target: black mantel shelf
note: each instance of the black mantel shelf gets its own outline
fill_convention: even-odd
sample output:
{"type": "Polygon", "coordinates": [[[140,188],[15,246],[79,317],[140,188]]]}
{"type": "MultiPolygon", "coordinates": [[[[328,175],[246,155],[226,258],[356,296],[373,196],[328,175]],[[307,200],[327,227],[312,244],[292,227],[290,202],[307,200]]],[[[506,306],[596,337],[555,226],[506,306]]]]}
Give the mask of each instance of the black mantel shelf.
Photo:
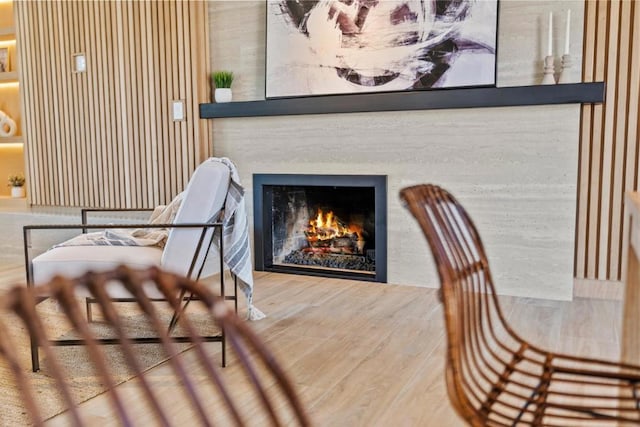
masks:
{"type": "Polygon", "coordinates": [[[206,119],[217,118],[337,113],[445,109],[494,107],[581,103],[600,103],[604,101],[605,86],[603,82],[505,87],[468,88],[421,91],[387,92],[377,93],[285,98],[256,101],[223,103],[200,103],[200,118],[206,119]]]}

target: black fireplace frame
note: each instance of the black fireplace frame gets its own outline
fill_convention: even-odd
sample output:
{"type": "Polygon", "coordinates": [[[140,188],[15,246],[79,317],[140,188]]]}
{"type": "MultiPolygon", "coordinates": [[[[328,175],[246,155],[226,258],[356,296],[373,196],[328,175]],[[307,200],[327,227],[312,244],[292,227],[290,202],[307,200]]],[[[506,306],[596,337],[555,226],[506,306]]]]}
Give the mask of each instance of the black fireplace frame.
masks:
{"type": "Polygon", "coordinates": [[[256,271],[267,271],[361,280],[387,283],[387,175],[319,175],[297,174],[253,174],[253,204],[254,226],[254,266],[256,271]],[[376,229],[375,238],[375,275],[365,273],[314,269],[301,266],[290,267],[270,264],[264,260],[273,260],[273,255],[271,245],[272,237],[270,223],[270,213],[264,211],[265,201],[267,206],[271,206],[272,186],[294,186],[349,187],[374,187],[375,224],[376,229]]]}

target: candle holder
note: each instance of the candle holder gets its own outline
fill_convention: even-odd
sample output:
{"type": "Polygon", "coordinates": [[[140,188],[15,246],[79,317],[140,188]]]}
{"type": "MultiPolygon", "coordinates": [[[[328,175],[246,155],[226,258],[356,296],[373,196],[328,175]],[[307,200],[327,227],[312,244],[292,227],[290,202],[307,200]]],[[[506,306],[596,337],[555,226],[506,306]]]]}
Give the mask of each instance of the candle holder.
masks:
{"type": "Polygon", "coordinates": [[[562,67],[558,82],[562,84],[565,83],[572,83],[570,73],[571,73],[570,69],[572,68],[572,60],[570,54],[564,54],[562,57],[562,67]]]}
{"type": "Polygon", "coordinates": [[[556,84],[554,73],[554,58],[551,54],[545,57],[544,64],[544,75],[542,81],[542,85],[552,84],[556,84]]]}

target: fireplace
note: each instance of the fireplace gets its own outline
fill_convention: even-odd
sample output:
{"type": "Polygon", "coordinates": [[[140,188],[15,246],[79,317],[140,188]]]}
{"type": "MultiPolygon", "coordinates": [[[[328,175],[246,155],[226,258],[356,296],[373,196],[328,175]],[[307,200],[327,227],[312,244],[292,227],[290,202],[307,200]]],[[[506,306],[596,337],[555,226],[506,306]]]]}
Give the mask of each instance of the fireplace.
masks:
{"type": "Polygon", "coordinates": [[[386,282],[386,238],[386,176],[370,175],[310,175],[288,174],[253,174],[255,270],[386,282]]]}

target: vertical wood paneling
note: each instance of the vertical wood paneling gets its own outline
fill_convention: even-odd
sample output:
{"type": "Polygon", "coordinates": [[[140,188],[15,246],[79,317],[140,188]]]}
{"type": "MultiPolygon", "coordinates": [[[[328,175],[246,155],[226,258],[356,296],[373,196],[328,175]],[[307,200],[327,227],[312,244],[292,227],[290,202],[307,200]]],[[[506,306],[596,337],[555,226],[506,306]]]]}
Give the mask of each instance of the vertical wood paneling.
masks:
{"type": "MultiPolygon", "coordinates": [[[[167,56],[167,73],[171,75],[178,75],[177,52],[177,33],[175,19],[170,19],[168,25],[170,36],[168,39],[169,53],[167,56]]],[[[178,160],[176,154],[177,150],[176,145],[177,131],[176,126],[173,126],[169,133],[169,154],[170,164],[178,165],[178,160]]],[[[172,192],[175,192],[179,175],[176,168],[170,168],[170,177],[171,179],[169,184],[172,192]]],[[[179,90],[178,79],[169,80],[171,92],[176,94],[179,90]]],[[[168,4],[168,17],[173,18],[176,14],[176,4],[172,2],[168,4]]]]}
{"type": "MultiPolygon", "coordinates": [[[[149,56],[150,63],[149,68],[161,71],[153,74],[154,82],[151,94],[155,108],[153,112],[158,122],[163,117],[162,102],[162,71],[165,69],[159,65],[162,64],[161,57],[162,53],[159,40],[161,32],[161,8],[158,6],[153,8],[153,14],[151,18],[151,31],[152,37],[148,37],[151,41],[151,51],[156,52],[155,56],[149,56]]],[[[163,162],[164,157],[162,150],[162,145],[153,145],[153,172],[155,175],[163,162]]],[[[163,186],[161,181],[153,180],[153,198],[155,201],[160,200],[163,186]]],[[[162,128],[153,127],[152,130],[152,135],[155,140],[163,137],[162,128]]]]}
{"type": "MultiPolygon", "coordinates": [[[[166,67],[168,50],[165,37],[157,36],[159,54],[157,58],[156,68],[159,75],[159,82],[157,86],[158,92],[157,98],[159,107],[157,110],[158,120],[162,127],[158,130],[164,134],[168,134],[169,130],[169,124],[160,119],[168,114],[169,103],[166,67]]],[[[165,170],[170,170],[170,165],[168,157],[167,143],[159,145],[158,156],[159,154],[159,166],[165,170]]],[[[162,3],[158,8],[157,25],[153,33],[162,34],[162,29],[166,28],[165,13],[166,4],[162,3]]],[[[166,184],[168,180],[168,174],[159,180],[159,191],[161,195],[170,192],[166,184]]]]}
{"type": "Polygon", "coordinates": [[[93,125],[95,134],[94,147],[95,153],[92,160],[96,171],[97,185],[100,191],[96,192],[96,197],[98,205],[103,206],[110,206],[107,201],[108,188],[107,183],[108,177],[105,173],[105,164],[107,161],[107,155],[105,146],[104,123],[104,116],[103,112],[104,104],[103,94],[104,86],[103,63],[103,56],[105,53],[100,44],[104,36],[103,15],[102,17],[101,6],[102,2],[91,2],[92,6],[92,17],[91,19],[93,31],[89,33],[91,37],[91,51],[96,53],[93,55],[93,61],[95,72],[90,73],[93,79],[94,96],[92,97],[93,125]]]}
{"type": "MultiPolygon", "coordinates": [[[[119,167],[119,182],[124,182],[124,187],[121,192],[120,200],[124,200],[127,206],[132,205],[132,200],[131,191],[127,191],[131,186],[131,176],[129,172],[130,157],[129,152],[129,134],[128,136],[129,122],[127,112],[127,98],[129,97],[124,96],[126,85],[125,86],[126,77],[124,61],[116,61],[115,66],[114,75],[117,83],[114,87],[117,112],[116,118],[119,124],[117,127],[117,139],[123,143],[119,147],[119,153],[118,157],[119,167]]],[[[123,39],[123,34],[126,30],[123,25],[123,8],[121,2],[117,2],[116,6],[113,10],[114,15],[113,36],[116,41],[115,47],[120,54],[119,57],[123,58],[127,58],[127,53],[123,39]]]]}
{"type": "MultiPolygon", "coordinates": [[[[154,115],[154,109],[157,104],[155,87],[157,86],[157,73],[152,71],[156,69],[154,61],[152,56],[147,56],[146,61],[146,69],[151,71],[149,80],[151,84],[146,88],[147,93],[149,109],[147,114],[151,117],[154,115]]],[[[157,144],[151,144],[149,148],[153,166],[152,170],[153,184],[149,186],[149,196],[153,205],[157,205],[160,199],[159,192],[158,157],[157,148],[157,144]]],[[[145,49],[148,51],[154,51],[153,46],[153,41],[156,36],[153,27],[153,21],[157,19],[156,11],[158,7],[151,7],[150,3],[146,15],[146,25],[149,36],[145,39],[146,45],[145,49]]],[[[156,126],[149,126],[149,136],[151,140],[157,140],[158,138],[156,126]]]]}
{"type": "MultiPolygon", "coordinates": [[[[62,78],[64,66],[64,57],[68,54],[64,48],[65,39],[53,40],[54,52],[59,52],[59,55],[51,55],[54,63],[53,68],[57,81],[55,87],[55,96],[59,101],[60,106],[68,104],[66,97],[66,81],[62,78]]],[[[59,31],[62,19],[62,11],[63,3],[57,2],[52,4],[51,18],[53,22],[53,27],[55,32],[59,31]]],[[[59,141],[64,141],[69,139],[67,133],[67,127],[65,121],[65,117],[61,116],[61,118],[56,129],[59,141]]],[[[58,164],[62,164],[62,159],[71,157],[67,144],[60,144],[57,148],[57,154],[58,164]]],[[[60,168],[60,181],[71,182],[70,168],[60,168]]],[[[70,204],[70,187],[63,192],[61,196],[65,204],[70,204]]]]}
{"type": "MultiPolygon", "coordinates": [[[[79,179],[79,196],[78,201],[81,206],[90,205],[90,197],[91,191],[89,191],[90,185],[90,175],[89,161],[85,142],[88,130],[84,118],[85,105],[87,98],[87,84],[85,76],[81,74],[76,74],[72,76],[72,86],[75,90],[71,97],[74,101],[74,120],[76,124],[75,143],[78,150],[78,169],[80,170],[79,179]]],[[[86,52],[86,44],[84,41],[84,32],[77,26],[74,31],[75,37],[74,53],[86,52]]],[[[73,22],[83,19],[83,12],[78,3],[73,1],[74,8],[74,12],[72,16],[73,22]]]]}
{"type": "Polygon", "coordinates": [[[103,79],[101,83],[100,101],[103,138],[103,165],[106,170],[104,173],[107,179],[106,185],[108,189],[108,204],[111,206],[116,205],[115,200],[117,196],[116,184],[114,180],[115,170],[114,157],[117,153],[117,145],[114,146],[108,142],[115,139],[110,123],[111,117],[118,117],[113,109],[114,105],[111,101],[110,94],[111,85],[103,76],[111,76],[108,80],[114,79],[114,74],[111,65],[114,61],[109,58],[108,52],[115,52],[110,32],[111,26],[111,18],[110,9],[113,3],[101,2],[97,2],[100,6],[99,11],[99,15],[104,18],[102,20],[100,44],[99,49],[101,52],[102,67],[101,65],[103,79]]]}
{"type": "MultiPolygon", "coordinates": [[[[640,134],[639,130],[640,114],[640,105],[637,103],[630,102],[629,107],[629,125],[627,129],[628,133],[626,137],[628,144],[626,170],[635,172],[636,173],[625,173],[626,180],[626,188],[637,188],[638,184],[638,158],[640,150],[640,144],[638,140],[640,134]]],[[[631,24],[632,32],[630,47],[628,54],[631,58],[630,63],[630,82],[629,99],[640,99],[640,28],[633,28],[633,23],[640,23],[640,8],[635,2],[631,5],[633,20],[631,24]]]]}
{"type": "Polygon", "coordinates": [[[139,195],[138,203],[147,206],[147,194],[146,190],[147,182],[147,175],[141,172],[145,161],[145,147],[143,143],[146,137],[144,125],[144,114],[135,114],[142,111],[144,93],[141,89],[143,82],[143,77],[141,63],[141,53],[139,47],[141,43],[140,28],[141,30],[140,9],[139,5],[132,4],[130,10],[130,23],[132,21],[130,45],[133,56],[132,64],[133,68],[129,87],[130,95],[134,97],[134,110],[132,113],[134,120],[133,124],[135,137],[133,144],[134,168],[136,168],[136,189],[139,195]]]}
{"type": "Polygon", "coordinates": [[[623,215],[623,196],[625,191],[638,189],[638,129],[640,94],[640,30],[640,10],[635,1],[622,0],[585,2],[585,30],[583,72],[584,81],[604,80],[607,86],[606,101],[603,105],[583,106],[582,113],[576,254],[576,277],[589,279],[620,280],[623,254],[622,239],[627,227],[623,215]]]}
{"type": "MultiPolygon", "coordinates": [[[[594,236],[588,239],[588,262],[587,269],[589,277],[596,277],[598,273],[600,248],[598,238],[600,233],[601,193],[594,193],[591,188],[601,188],[602,170],[603,141],[602,126],[593,127],[592,140],[598,142],[590,145],[590,150],[592,162],[592,166],[589,172],[590,179],[589,204],[589,236],[594,236]]],[[[596,13],[596,35],[595,48],[596,52],[605,51],[605,47],[607,38],[607,25],[608,2],[596,2],[597,6],[596,13]]],[[[604,61],[595,60],[594,63],[594,79],[601,82],[604,78],[604,61]]],[[[593,106],[592,120],[595,122],[602,122],[603,118],[603,106],[598,104],[593,106]]]]}
{"type": "MultiPolygon", "coordinates": [[[[582,105],[581,116],[581,127],[579,147],[578,192],[578,200],[576,230],[585,230],[589,223],[589,210],[584,208],[587,203],[580,204],[581,201],[587,201],[589,196],[589,163],[591,143],[586,142],[591,140],[591,118],[593,114],[593,104],[582,105]]],[[[585,2],[583,35],[585,35],[583,45],[583,60],[582,81],[593,81],[593,65],[595,61],[595,37],[591,36],[595,33],[595,20],[593,16],[596,12],[596,2],[585,2]]],[[[575,267],[574,276],[579,277],[586,277],[586,263],[588,240],[588,233],[576,232],[575,249],[575,267]]]]}
{"type": "Polygon", "coordinates": [[[139,177],[140,170],[136,163],[136,156],[137,146],[136,141],[140,140],[138,133],[138,115],[133,112],[137,110],[136,97],[126,96],[131,90],[132,82],[137,81],[136,68],[128,64],[135,64],[135,48],[132,34],[136,25],[133,21],[133,5],[128,1],[123,8],[123,12],[124,50],[125,54],[122,61],[124,67],[125,65],[124,78],[125,85],[121,91],[126,99],[126,117],[129,118],[128,123],[128,134],[124,141],[128,150],[129,169],[127,174],[130,178],[128,184],[132,194],[131,203],[135,206],[141,206],[140,178],[139,177]]]}
{"type": "Polygon", "coordinates": [[[84,20],[93,31],[87,31],[84,29],[86,51],[89,71],[80,77],[87,80],[87,92],[85,100],[87,114],[81,115],[85,121],[86,136],[87,158],[89,170],[89,201],[92,206],[98,206],[102,205],[99,196],[102,192],[95,191],[96,188],[103,188],[101,181],[102,175],[98,168],[97,160],[98,156],[99,135],[97,133],[99,125],[99,121],[95,108],[97,93],[97,69],[96,69],[98,53],[95,46],[95,16],[92,3],[83,7],[84,20]]]}
{"type": "MultiPolygon", "coordinates": [[[[65,129],[65,140],[72,142],[64,145],[67,150],[67,157],[72,164],[78,165],[79,163],[76,150],[74,125],[71,120],[72,115],[66,115],[63,117],[65,129]]],[[[79,179],[78,172],[78,168],[68,168],[68,180],[70,184],[69,192],[70,198],[69,203],[75,205],[79,205],[78,194],[78,185],[79,179]]],[[[73,52],[73,46],[75,42],[75,29],[70,31],[70,36],[63,39],[63,48],[62,59],[67,58],[63,67],[63,73],[68,69],[71,56],[73,52]]],[[[71,106],[72,110],[76,110],[76,106],[72,101],[72,95],[73,89],[70,81],[63,79],[63,85],[64,103],[71,106]]],[[[69,22],[72,16],[72,3],[64,2],[61,8],[61,16],[57,19],[61,22],[69,22]]],[[[73,114],[77,114],[77,110],[73,114]]]]}
{"type": "MultiPolygon", "coordinates": [[[[34,118],[26,113],[26,105],[25,100],[32,99],[32,93],[30,88],[22,82],[20,93],[22,97],[21,108],[21,114],[24,129],[33,128],[34,118]]],[[[17,43],[18,51],[21,51],[22,43],[35,36],[35,32],[27,33],[24,28],[24,25],[19,25],[16,27],[17,33],[17,43]]],[[[39,171],[35,171],[30,177],[26,184],[29,188],[28,192],[31,196],[33,188],[40,186],[40,176],[39,171]]],[[[28,22],[31,17],[25,13],[24,9],[20,8],[14,8],[15,22],[28,22]]],[[[27,163],[33,162],[36,155],[35,151],[29,144],[25,144],[24,148],[25,152],[25,156],[27,163]]],[[[32,58],[27,55],[18,55],[19,65],[19,70],[27,66],[31,67],[32,58]]]]}
{"type": "Polygon", "coordinates": [[[145,2],[131,1],[16,2],[20,56],[21,90],[27,163],[31,201],[35,205],[126,207],[148,207],[167,202],[183,189],[195,167],[212,153],[207,123],[198,119],[197,108],[199,103],[209,101],[207,80],[208,62],[206,8],[205,2],[173,0],[145,2]],[[177,123],[171,120],[170,101],[185,99],[186,120],[177,123]],[[87,73],[72,73],[73,53],[86,53],[87,73]]]}
{"type": "MultiPolygon", "coordinates": [[[[149,117],[150,107],[149,100],[150,80],[153,73],[146,64],[147,56],[138,55],[136,59],[140,72],[141,78],[138,80],[137,91],[140,102],[139,105],[144,117],[149,117]]],[[[157,184],[157,180],[153,175],[153,163],[151,153],[151,144],[141,144],[140,148],[141,156],[140,162],[151,166],[151,174],[146,174],[142,176],[142,181],[143,203],[146,205],[152,205],[152,186],[157,184]]],[[[138,11],[138,22],[137,43],[141,45],[146,49],[147,36],[150,32],[148,28],[148,11],[150,6],[150,2],[144,2],[140,6],[135,9],[138,11]]],[[[151,140],[151,135],[150,129],[151,125],[148,119],[142,122],[143,140],[151,140]]]]}
{"type": "Polygon", "coordinates": [[[623,1],[620,6],[619,15],[620,26],[617,50],[620,52],[617,59],[618,74],[617,99],[614,115],[613,139],[615,143],[615,147],[612,172],[611,217],[612,226],[608,238],[608,243],[610,248],[608,262],[608,277],[618,277],[622,275],[621,264],[617,261],[622,259],[622,240],[616,240],[613,236],[621,236],[624,220],[623,215],[624,177],[626,172],[625,163],[625,157],[627,142],[625,136],[628,126],[628,109],[630,100],[628,96],[629,80],[629,56],[630,34],[632,30],[630,24],[631,2],[623,1]]]}
{"type": "MultiPolygon", "coordinates": [[[[185,28],[185,20],[188,25],[188,18],[185,14],[184,8],[184,4],[179,4],[176,12],[182,19],[177,20],[178,52],[179,76],[182,77],[178,79],[179,85],[179,99],[186,99],[192,95],[187,93],[187,85],[186,76],[188,72],[185,66],[187,62],[184,46],[186,45],[185,28]]],[[[180,147],[180,151],[177,158],[181,159],[182,167],[178,169],[180,173],[179,180],[183,187],[189,178],[185,173],[188,169],[186,160],[188,156],[187,145],[183,143],[180,147]]],[[[179,125],[179,140],[187,142],[188,140],[186,127],[181,122],[179,125]]]]}
{"type": "MultiPolygon", "coordinates": [[[[598,240],[599,248],[598,266],[597,271],[604,277],[608,277],[608,259],[610,254],[611,218],[611,204],[613,188],[612,178],[614,161],[613,155],[616,143],[613,137],[615,118],[615,107],[617,100],[618,84],[606,86],[606,99],[608,104],[613,104],[613,108],[604,108],[602,141],[603,153],[601,160],[601,200],[599,213],[600,217],[600,223],[598,240]]],[[[605,48],[607,52],[604,80],[618,82],[617,59],[618,55],[617,51],[619,28],[619,12],[620,0],[612,0],[606,3],[608,4],[607,37],[605,48]]]]}

